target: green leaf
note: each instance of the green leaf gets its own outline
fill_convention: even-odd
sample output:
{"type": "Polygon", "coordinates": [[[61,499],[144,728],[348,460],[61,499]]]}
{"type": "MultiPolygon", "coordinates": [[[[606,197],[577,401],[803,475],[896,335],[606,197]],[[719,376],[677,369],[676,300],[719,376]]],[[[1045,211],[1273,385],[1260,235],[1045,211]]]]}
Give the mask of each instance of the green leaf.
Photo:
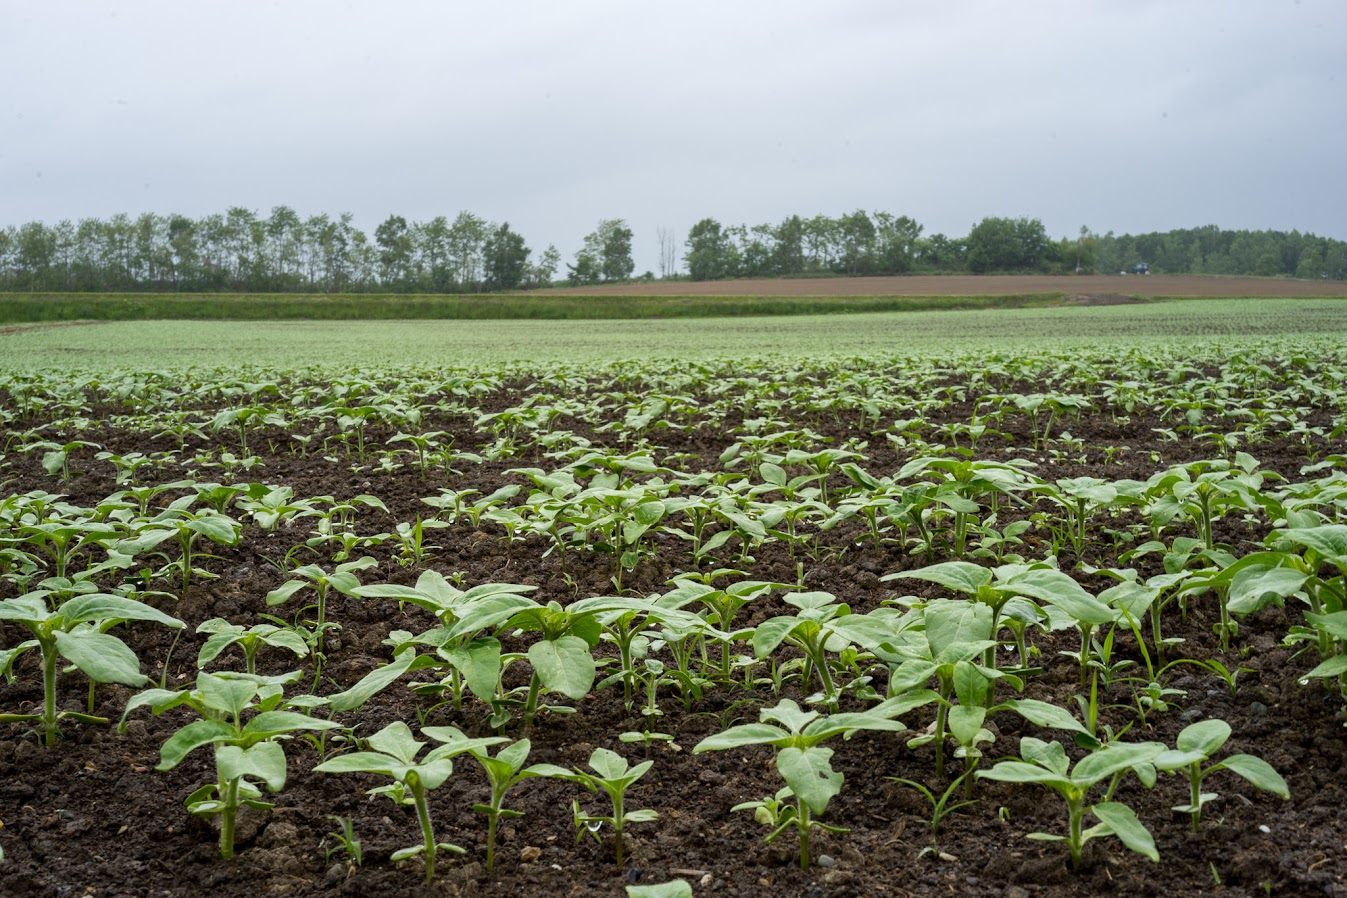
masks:
{"type": "Polygon", "coordinates": [[[314,718],[307,715],[290,711],[275,710],[260,713],[253,717],[243,728],[244,735],[253,738],[265,738],[284,733],[303,730],[320,731],[340,728],[340,724],[333,721],[314,718]]]}
{"type": "Polygon", "coordinates": [[[1224,721],[1217,719],[1208,719],[1191,724],[1178,734],[1176,746],[1180,751],[1200,753],[1205,758],[1209,758],[1224,745],[1231,735],[1231,726],[1224,721]]]}
{"type": "Polygon", "coordinates": [[[1072,716],[1065,708],[1042,701],[1029,699],[1014,699],[1001,703],[1000,707],[1013,711],[1031,723],[1041,727],[1083,733],[1088,733],[1086,727],[1072,716]]]}
{"type": "Polygon", "coordinates": [[[1095,784],[1119,772],[1144,763],[1148,763],[1165,750],[1165,746],[1159,743],[1130,743],[1112,742],[1104,749],[1093,752],[1077,763],[1072,773],[1072,779],[1083,786],[1095,784]]]}
{"type": "Polygon", "coordinates": [[[993,611],[991,607],[979,602],[936,600],[927,605],[922,614],[925,628],[925,637],[930,649],[931,658],[942,665],[970,659],[983,651],[991,640],[993,611]]]}
{"type": "Polygon", "coordinates": [[[986,715],[986,709],[980,706],[959,704],[950,708],[947,719],[948,730],[961,745],[972,745],[983,725],[986,715]]]}
{"type": "Polygon", "coordinates": [[[722,750],[747,745],[785,743],[790,739],[790,734],[778,727],[763,723],[753,723],[733,727],[722,732],[713,734],[701,740],[693,750],[694,754],[707,751],[722,750]]]}
{"type": "Polygon", "coordinates": [[[481,637],[466,646],[456,646],[443,651],[444,656],[465,678],[470,691],[485,702],[491,700],[495,693],[501,662],[501,643],[494,637],[481,637]]]}
{"type": "Polygon", "coordinates": [[[641,885],[629,885],[625,887],[628,898],[693,898],[693,891],[691,885],[683,879],[677,879],[664,883],[641,885]]]}
{"type": "Polygon", "coordinates": [[[592,686],[596,675],[596,665],[587,642],[578,636],[567,635],[555,640],[541,640],[528,649],[528,657],[543,686],[552,692],[558,692],[574,700],[585,698],[592,686]]]}
{"type": "Polygon", "coordinates": [[[145,685],[149,680],[139,671],[139,659],[131,649],[115,637],[90,628],[83,628],[72,632],[56,631],[54,635],[58,650],[62,656],[69,660],[92,680],[101,683],[114,683],[136,687],[145,685]]]}
{"type": "Polygon", "coordinates": [[[287,772],[286,760],[283,748],[278,742],[262,742],[245,749],[232,745],[222,745],[217,750],[216,756],[217,768],[222,779],[227,781],[247,776],[263,779],[270,791],[279,791],[285,784],[287,772]]]}
{"type": "Polygon", "coordinates": [[[815,747],[804,749],[788,747],[781,750],[777,757],[777,768],[792,790],[815,814],[822,815],[831,799],[839,793],[843,782],[843,775],[832,770],[829,762],[834,752],[829,748],[815,747]]]}
{"type": "Polygon", "coordinates": [[[187,527],[198,533],[219,544],[228,545],[233,545],[239,542],[239,532],[237,523],[227,516],[215,514],[211,514],[188,520],[187,527]]]}
{"type": "Polygon", "coordinates": [[[978,771],[976,777],[1005,782],[1037,784],[1046,786],[1064,794],[1074,787],[1070,779],[1036,765],[1018,761],[1000,761],[991,769],[978,771]]]}
{"type": "Polygon", "coordinates": [[[1155,862],[1159,862],[1159,854],[1151,834],[1139,820],[1130,807],[1117,802],[1104,802],[1093,806],[1090,811],[1104,823],[1110,832],[1118,837],[1129,849],[1140,854],[1155,862]]]}
{"type": "Polygon", "coordinates": [[[916,579],[939,584],[953,590],[975,596],[981,587],[991,582],[992,573],[987,569],[969,562],[954,561],[931,565],[918,570],[884,575],[880,580],[887,581],[899,579],[916,579]]]}
{"type": "Polygon", "coordinates": [[[202,673],[197,678],[196,687],[201,693],[204,701],[209,707],[233,716],[241,714],[258,692],[259,687],[256,682],[248,679],[202,673]]]}
{"type": "Polygon", "coordinates": [[[209,720],[200,720],[190,723],[172,735],[161,748],[161,761],[156,769],[162,772],[172,770],[192,751],[199,747],[233,738],[236,734],[233,728],[223,721],[209,720]]]}
{"type": "Polygon", "coordinates": [[[330,708],[335,712],[351,711],[361,707],[372,697],[381,691],[405,673],[418,668],[434,665],[433,659],[415,655],[415,649],[409,647],[399,652],[393,662],[378,668],[368,674],[350,688],[340,693],[330,696],[328,702],[330,708]]]}
{"type": "Polygon", "coordinates": [[[184,626],[183,622],[141,602],[114,595],[95,593],[73,598],[61,606],[60,613],[68,622],[122,620],[141,620],[157,622],[176,629],[184,626]]]}
{"type": "Polygon", "coordinates": [[[1265,761],[1249,754],[1236,754],[1225,758],[1218,766],[1233,772],[1260,789],[1274,794],[1284,799],[1289,799],[1289,788],[1285,780],[1265,761]]]}

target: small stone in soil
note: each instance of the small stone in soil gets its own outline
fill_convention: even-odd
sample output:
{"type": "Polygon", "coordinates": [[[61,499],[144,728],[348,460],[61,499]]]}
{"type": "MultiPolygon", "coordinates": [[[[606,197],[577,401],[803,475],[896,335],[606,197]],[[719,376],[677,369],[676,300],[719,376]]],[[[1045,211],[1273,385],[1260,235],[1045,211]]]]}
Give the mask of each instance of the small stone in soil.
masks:
{"type": "Polygon", "coordinates": [[[816,862],[819,867],[830,868],[836,865],[836,860],[827,854],[823,854],[818,857],[816,862]]]}
{"type": "Polygon", "coordinates": [[[520,862],[526,864],[531,864],[536,862],[541,857],[541,848],[533,846],[527,846],[520,850],[520,862]]]}

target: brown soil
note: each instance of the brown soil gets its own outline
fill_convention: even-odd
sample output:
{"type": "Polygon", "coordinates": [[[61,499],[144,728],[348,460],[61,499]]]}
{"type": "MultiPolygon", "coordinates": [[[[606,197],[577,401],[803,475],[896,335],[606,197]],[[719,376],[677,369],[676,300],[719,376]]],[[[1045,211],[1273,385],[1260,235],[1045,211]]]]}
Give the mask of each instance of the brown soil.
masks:
{"type": "MultiPolygon", "coordinates": [[[[654,769],[630,791],[631,807],[658,809],[660,821],[631,827],[630,862],[615,866],[610,846],[574,838],[569,804],[576,797],[595,813],[598,802],[567,782],[533,781],[514,791],[510,805],[526,814],[503,825],[497,870],[483,870],[484,819],[470,808],[487,797],[481,773],[465,759],[431,802],[438,838],[467,848],[464,858],[444,857],[437,882],[425,886],[418,867],[390,863],[389,853],[416,840],[415,817],[386,800],[363,795],[378,779],[314,774],[317,752],[300,739],[289,744],[289,781],[273,812],[243,821],[237,858],[219,860],[211,830],[186,814],[181,800],[213,775],[208,751],[198,751],[172,773],[155,772],[160,746],[187,716],[137,714],[125,731],[72,725],[58,748],[43,750],[16,725],[0,725],[0,892],[7,896],[203,896],[620,896],[626,883],[689,879],[697,896],[868,896],[951,895],[1056,898],[1079,894],[1158,895],[1347,895],[1347,813],[1342,716],[1334,697],[1296,680],[1313,662],[1280,646],[1289,615],[1274,608],[1245,622],[1232,655],[1220,656],[1211,628],[1215,609],[1196,601],[1185,623],[1174,618],[1166,635],[1183,637],[1188,655],[1248,667],[1236,692],[1198,668],[1175,675],[1181,710],[1151,715],[1132,737],[1169,741],[1191,720],[1219,716],[1235,729],[1228,750],[1258,753],[1286,776],[1294,799],[1284,803],[1228,777],[1211,781],[1223,798],[1208,811],[1199,834],[1169,809],[1186,798],[1181,781],[1165,776],[1152,792],[1131,781],[1119,794],[1153,830],[1164,862],[1156,867],[1111,839],[1096,842],[1085,871],[1068,872],[1061,845],[1027,840],[1027,832],[1063,830],[1064,808],[1040,790],[985,782],[976,805],[953,814],[940,830],[940,859],[921,853],[930,843],[923,800],[886,776],[933,782],[930,748],[911,751],[896,736],[861,736],[836,744],[835,766],[847,780],[825,819],[852,832],[816,837],[816,852],[831,859],[801,872],[792,835],[765,847],[762,828],[731,806],[770,795],[782,785],[766,748],[692,755],[693,745],[725,723],[748,721],[777,699],[762,688],[709,692],[688,710],[665,694],[657,729],[675,736],[677,748],[654,746],[654,769]],[[348,869],[340,852],[325,858],[324,836],[337,828],[329,815],[349,816],[365,849],[364,867],[348,869]]],[[[499,532],[462,525],[433,533],[430,567],[473,583],[504,581],[538,585],[540,601],[608,592],[606,561],[574,557],[568,579],[538,543],[506,549],[499,532]]],[[[191,631],[207,617],[253,620],[281,576],[269,563],[305,536],[303,529],[269,534],[249,528],[243,544],[206,565],[220,577],[197,582],[172,610],[190,626],[169,667],[173,683],[191,679],[200,638],[191,631]]],[[[350,473],[348,466],[263,450],[267,482],[292,484],[299,495],[375,493],[393,512],[361,515],[359,531],[387,530],[418,512],[442,481],[423,482],[414,471],[350,473]]],[[[863,613],[896,594],[878,576],[925,564],[892,544],[873,549],[859,529],[842,527],[827,536],[834,551],[803,560],[807,587],[833,592],[863,613]]],[[[599,745],[638,760],[648,752],[617,739],[644,724],[610,689],[585,698],[572,716],[543,716],[533,730],[531,761],[581,766],[599,745]]],[[[1036,472],[1046,478],[1082,475],[1146,478],[1158,465],[1203,457],[1195,446],[1160,441],[1152,429],[1162,423],[1137,414],[1125,426],[1104,415],[1069,422],[1086,447],[1130,445],[1133,451],[1111,461],[1097,448],[1086,448],[1086,463],[1045,464],[1036,472]]],[[[344,628],[329,647],[330,690],[349,685],[389,657],[381,642],[391,628],[424,629],[430,620],[415,608],[337,597],[329,612],[344,628]]],[[[397,685],[378,696],[359,716],[359,734],[368,735],[393,719],[487,731],[480,707],[432,709],[397,685]]],[[[680,542],[664,540],[626,585],[639,595],[653,592],[685,564],[680,542]]],[[[114,491],[110,467],[79,455],[69,500],[87,505],[114,491]]],[[[722,431],[662,431],[658,439],[669,451],[694,453],[711,465],[730,439],[722,431]]],[[[1026,695],[1072,706],[1076,676],[1069,661],[1030,681],[1026,695]]],[[[41,701],[31,655],[0,690],[0,708],[13,711],[41,701]]],[[[510,479],[506,467],[550,464],[536,455],[470,467],[453,485],[488,490],[510,479]]],[[[753,577],[795,581],[798,560],[777,544],[759,552],[753,577]]],[[[1295,478],[1307,459],[1302,446],[1259,445],[1265,467],[1295,478]]],[[[33,459],[13,454],[12,493],[54,487],[33,459]]],[[[137,628],[128,638],[153,671],[166,654],[168,638],[154,628],[137,628]]],[[[991,757],[1007,754],[1035,728],[1002,712],[991,757]]],[[[169,448],[142,434],[105,429],[95,437],[113,451],[169,448]]],[[[417,575],[379,548],[380,569],[362,579],[412,583],[417,575]]],[[[484,442],[462,419],[431,420],[424,427],[450,430],[464,448],[484,442]]],[[[100,686],[98,712],[116,720],[131,691],[100,686]]],[[[904,459],[877,440],[865,468],[890,474],[904,459]]],[[[1077,647],[1071,634],[1037,639],[1045,662],[1077,647]]],[[[1249,552],[1263,535],[1230,525],[1220,537],[1249,552]]],[[[82,707],[85,686],[65,676],[60,698],[66,708],[82,707]]],[[[1088,552],[1094,565],[1117,562],[1109,543],[1096,541],[1088,552]]],[[[834,438],[850,434],[829,415],[807,425],[834,438]]],[[[751,625],[784,606],[774,598],[745,611],[751,625]]],[[[264,673],[288,669],[284,658],[263,653],[264,673]]],[[[1133,715],[1113,707],[1104,719],[1121,728],[1133,715]]],[[[1105,694],[1107,704],[1129,703],[1121,683],[1105,694]]],[[[17,631],[2,628],[0,645],[12,645],[17,631]]],[[[918,713],[907,722],[916,730],[930,722],[918,713]]],[[[518,400],[503,393],[485,405],[518,400]]]]}
{"type": "Polygon", "coordinates": [[[657,282],[590,286],[539,291],[545,293],[607,294],[644,296],[988,296],[1054,293],[1093,295],[1227,297],[1339,297],[1347,295],[1343,282],[1239,277],[1151,275],[1147,276],[1047,275],[951,276],[900,276],[657,282]]]}

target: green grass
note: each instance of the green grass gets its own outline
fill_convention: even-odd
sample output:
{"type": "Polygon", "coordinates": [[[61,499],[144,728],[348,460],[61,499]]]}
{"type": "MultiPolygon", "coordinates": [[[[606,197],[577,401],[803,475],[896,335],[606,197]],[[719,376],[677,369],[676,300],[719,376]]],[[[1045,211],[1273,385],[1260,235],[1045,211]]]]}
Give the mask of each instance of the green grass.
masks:
{"type": "Polygon", "coordinates": [[[244,364],[284,368],[465,365],[482,367],[534,362],[609,362],[632,358],[682,360],[760,356],[808,357],[985,354],[1072,348],[1118,351],[1185,348],[1219,356],[1236,354],[1255,340],[1260,348],[1290,353],[1321,343],[1334,348],[1347,341],[1347,301],[1319,299],[1204,299],[1139,305],[716,319],[573,321],[184,322],[155,321],[21,328],[0,335],[0,370],[107,370],[125,368],[237,367],[244,364]]]}
{"type": "Polygon", "coordinates": [[[69,321],[224,320],[557,320],[678,318],[797,315],[964,309],[1043,307],[1062,303],[1062,293],[1010,296],[966,296],[739,297],[687,296],[651,297],[561,295],[350,295],[138,294],[0,294],[0,324],[69,321]]]}

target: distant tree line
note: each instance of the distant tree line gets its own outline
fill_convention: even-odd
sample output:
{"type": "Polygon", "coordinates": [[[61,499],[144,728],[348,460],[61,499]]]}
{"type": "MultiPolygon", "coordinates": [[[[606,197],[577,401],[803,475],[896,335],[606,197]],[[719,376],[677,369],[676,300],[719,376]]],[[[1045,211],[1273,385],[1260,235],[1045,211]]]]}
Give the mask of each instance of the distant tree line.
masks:
{"type": "MultiPolygon", "coordinates": [[[[0,291],[103,292],[134,291],[286,293],[467,293],[528,289],[553,284],[563,261],[553,245],[535,257],[522,236],[505,223],[493,223],[468,212],[417,222],[392,214],[369,234],[354,225],[351,214],[302,217],[288,206],[276,206],[266,217],[240,206],[200,218],[148,214],[0,227],[0,291]]],[[[1144,261],[1154,273],[1247,275],[1347,279],[1347,242],[1291,231],[1228,231],[1213,226],[1137,235],[1096,234],[1083,226],[1077,236],[1053,240],[1039,219],[986,217],[962,237],[925,233],[922,225],[907,216],[858,210],[838,217],[792,215],[777,224],[723,225],[711,217],[700,220],[687,232],[682,260],[690,279],[939,273],[1114,273],[1144,261]]],[[[601,220],[566,267],[565,281],[574,286],[626,280],[633,276],[633,231],[622,219],[601,220]]],[[[660,276],[680,275],[676,234],[662,227],[658,232],[660,276]]]]}
{"type": "Polygon", "coordinates": [[[828,275],[886,275],[916,273],[1116,273],[1144,261],[1155,273],[1244,275],[1347,279],[1347,242],[1297,232],[1221,230],[1215,226],[1138,235],[1096,234],[1084,227],[1076,237],[1052,240],[1039,219],[988,217],[976,224],[965,238],[923,233],[923,226],[906,216],[860,210],[838,217],[793,215],[776,224],[726,226],[709,217],[692,226],[685,241],[684,262],[692,280],[750,277],[828,275]]]}
{"type": "Polygon", "coordinates": [[[562,260],[552,245],[533,261],[525,240],[506,223],[492,223],[469,212],[409,223],[403,216],[391,215],[369,235],[354,225],[350,214],[302,217],[288,206],[277,206],[265,217],[241,206],[196,219],[181,215],[115,215],[108,219],[65,220],[51,226],[38,222],[0,229],[0,290],[22,291],[324,292],[459,293],[518,289],[551,283],[562,260]]]}

